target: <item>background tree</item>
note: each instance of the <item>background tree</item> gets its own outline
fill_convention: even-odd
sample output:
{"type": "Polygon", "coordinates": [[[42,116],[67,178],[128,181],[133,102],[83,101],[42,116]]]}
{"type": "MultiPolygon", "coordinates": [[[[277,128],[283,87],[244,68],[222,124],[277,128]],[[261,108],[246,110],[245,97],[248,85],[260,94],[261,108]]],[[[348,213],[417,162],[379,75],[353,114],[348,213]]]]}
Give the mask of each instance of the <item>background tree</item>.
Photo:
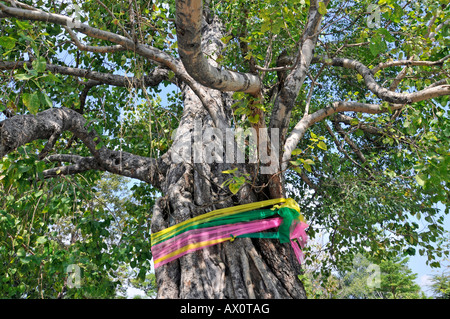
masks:
{"type": "Polygon", "coordinates": [[[450,277],[447,272],[443,272],[442,274],[432,276],[432,279],[431,290],[434,296],[438,299],[450,299],[450,277]]]}
{"type": "Polygon", "coordinates": [[[309,284],[306,286],[309,293],[310,297],[321,299],[386,299],[410,299],[427,298],[415,281],[417,277],[408,266],[408,258],[395,258],[381,261],[378,265],[362,254],[356,254],[351,265],[343,265],[335,271],[325,280],[315,277],[313,272],[306,271],[305,278],[309,284]]]}
{"type": "MultiPolygon", "coordinates": [[[[400,254],[427,254],[430,265],[439,266],[435,255],[449,253],[431,245],[443,234],[443,219],[436,205],[441,202],[448,214],[449,123],[448,119],[449,7],[446,0],[418,2],[394,0],[364,1],[295,0],[283,1],[144,1],[140,0],[68,2],[70,1],[0,1],[1,98],[0,147],[2,189],[5,193],[2,209],[2,252],[7,262],[26,264],[40,278],[53,270],[45,268],[45,259],[35,257],[38,244],[52,261],[62,254],[50,249],[48,236],[61,215],[73,214],[82,207],[81,194],[93,186],[100,170],[142,181],[133,192],[142,200],[133,220],[135,229],[122,249],[138,249],[141,257],[112,257],[121,251],[106,252],[112,215],[87,208],[73,220],[81,227],[80,252],[96,255],[97,261],[109,270],[112,260],[129,260],[146,274],[150,254],[148,239],[149,205],[155,188],[162,196],[154,203],[151,218],[152,233],[217,208],[287,196],[296,198],[310,224],[309,235],[325,229],[331,238],[327,247],[330,264],[347,263],[356,252],[369,249],[379,259],[400,254]],[[218,160],[209,163],[206,158],[225,158],[226,144],[211,153],[211,144],[220,145],[220,139],[201,140],[201,161],[193,161],[194,154],[179,163],[180,145],[194,145],[196,132],[214,128],[222,132],[239,127],[269,130],[258,135],[260,151],[271,145],[270,161],[261,156],[256,163],[218,160]],[[44,205],[46,190],[65,192],[52,206],[44,205]],[[177,88],[162,102],[156,95],[169,83],[177,88]],[[46,216],[54,222],[34,225],[37,216],[46,216]],[[424,219],[428,224],[421,230],[413,218],[424,219]],[[269,163],[276,172],[261,172],[269,163]]],[[[190,254],[155,271],[159,298],[305,298],[305,291],[298,276],[300,269],[289,246],[271,240],[242,239],[190,254]]],[[[20,286],[25,277],[6,279],[20,286]]],[[[61,292],[62,274],[55,289],[61,292]]]]}
{"type": "MultiPolygon", "coordinates": [[[[449,269],[450,271],[449,259],[444,257],[442,261],[441,260],[442,269],[440,273],[431,276],[431,283],[430,287],[432,294],[435,298],[442,299],[450,299],[450,278],[449,269]]],[[[446,247],[450,246],[450,237],[447,231],[447,236],[438,242],[438,245],[446,247]]]]}
{"type": "Polygon", "coordinates": [[[417,274],[413,274],[411,270],[407,266],[408,259],[395,258],[397,259],[384,261],[380,264],[381,276],[381,285],[379,290],[383,297],[383,298],[394,299],[414,299],[419,297],[420,287],[413,281],[417,278],[417,274]]]}

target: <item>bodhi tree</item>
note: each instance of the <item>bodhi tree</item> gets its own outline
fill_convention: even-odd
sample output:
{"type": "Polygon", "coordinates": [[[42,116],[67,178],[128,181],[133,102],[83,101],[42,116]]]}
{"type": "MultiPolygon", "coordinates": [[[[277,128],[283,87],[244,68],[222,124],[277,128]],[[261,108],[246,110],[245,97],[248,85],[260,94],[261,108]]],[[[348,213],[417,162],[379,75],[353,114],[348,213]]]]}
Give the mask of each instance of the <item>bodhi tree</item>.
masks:
{"type": "MultiPolygon", "coordinates": [[[[1,102],[0,143],[3,189],[8,189],[27,169],[23,167],[12,169],[17,149],[38,170],[27,180],[42,183],[100,171],[131,177],[157,189],[160,195],[151,212],[152,233],[215,209],[289,196],[297,200],[310,226],[308,233],[311,238],[321,229],[329,234],[328,252],[332,263],[345,262],[358,251],[370,251],[374,257],[416,253],[416,248],[433,263],[435,254],[445,253],[431,245],[443,232],[443,220],[436,205],[448,206],[449,127],[448,123],[449,77],[449,6],[447,1],[354,0],[218,1],[185,0],[169,1],[8,1],[0,1],[1,102]],[[427,221],[421,230],[416,219],[427,221]]],[[[300,277],[301,269],[290,246],[276,240],[242,238],[190,253],[155,270],[159,298],[306,298],[300,277]]],[[[50,230],[40,228],[41,234],[27,234],[32,242],[50,230]]],[[[7,221],[9,207],[1,207],[7,221]]]]}

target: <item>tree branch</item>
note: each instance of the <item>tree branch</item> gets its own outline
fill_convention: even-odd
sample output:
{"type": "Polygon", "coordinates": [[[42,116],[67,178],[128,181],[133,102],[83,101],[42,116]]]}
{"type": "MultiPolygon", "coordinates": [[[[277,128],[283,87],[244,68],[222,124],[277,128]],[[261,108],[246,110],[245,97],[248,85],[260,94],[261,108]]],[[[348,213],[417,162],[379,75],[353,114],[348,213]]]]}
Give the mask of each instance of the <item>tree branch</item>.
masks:
{"type": "MultiPolygon", "coordinates": [[[[170,55],[156,48],[139,43],[135,43],[132,39],[110,32],[91,27],[83,23],[77,23],[75,30],[91,37],[115,43],[146,58],[154,61],[166,67],[171,70],[195,92],[212,118],[216,127],[220,128],[224,128],[228,127],[225,117],[218,110],[217,104],[213,98],[210,98],[204,87],[195,81],[189,74],[184,67],[182,62],[174,58],[170,55]]],[[[35,9],[26,10],[17,8],[9,7],[0,2],[0,14],[5,13],[9,16],[21,19],[54,23],[64,26],[71,26],[74,24],[71,18],[58,14],[54,14],[35,9]]],[[[229,80],[234,82],[234,79],[229,80]]]]}
{"type": "Polygon", "coordinates": [[[176,20],[178,47],[179,54],[186,70],[194,79],[203,85],[222,91],[240,91],[249,93],[254,95],[258,94],[262,86],[259,77],[249,73],[241,73],[227,70],[223,70],[209,63],[206,57],[203,53],[201,44],[202,40],[202,35],[203,9],[202,0],[176,0],[176,20]]]}
{"type": "MultiPolygon", "coordinates": [[[[359,122],[356,126],[357,129],[361,129],[365,132],[375,135],[383,135],[383,131],[381,129],[371,125],[369,125],[365,123],[359,122]]],[[[335,115],[334,120],[340,123],[343,123],[347,125],[351,126],[354,119],[353,117],[343,114],[339,113],[335,115]]],[[[399,109],[398,109],[396,110],[401,110],[399,109]]]]}
{"type": "MultiPolygon", "coordinates": [[[[417,92],[411,93],[399,93],[391,91],[379,85],[375,80],[372,71],[367,67],[358,61],[344,58],[335,58],[331,59],[319,57],[313,59],[313,63],[322,63],[329,65],[347,68],[356,70],[362,77],[369,90],[373,92],[376,96],[385,101],[396,104],[409,104],[420,101],[450,94],[450,85],[444,85],[429,87],[417,92]]],[[[413,61],[406,60],[405,63],[413,61]]]]}
{"type": "Polygon", "coordinates": [[[282,138],[286,136],[286,132],[290,118],[290,114],[301,87],[307,74],[307,71],[313,58],[313,52],[317,42],[317,33],[320,27],[322,16],[318,11],[316,0],[311,2],[308,15],[308,20],[302,36],[302,40],[297,53],[293,70],[286,78],[278,96],[276,98],[269,127],[281,129],[280,135],[282,138]]]}
{"type": "Polygon", "coordinates": [[[353,150],[362,163],[366,163],[366,159],[364,155],[356,145],[349,137],[347,133],[345,131],[340,125],[338,121],[334,121],[333,124],[336,130],[347,143],[353,150]]]}
{"type": "Polygon", "coordinates": [[[73,163],[73,165],[61,166],[49,169],[43,171],[44,178],[48,178],[53,177],[60,175],[71,175],[84,172],[91,170],[104,170],[98,163],[94,157],[82,157],[77,155],[59,154],[54,155],[50,155],[43,160],[50,162],[68,162],[73,163]]]}
{"type": "Polygon", "coordinates": [[[81,43],[76,35],[71,28],[67,27],[68,26],[63,26],[64,28],[69,34],[74,43],[77,47],[78,49],[82,51],[86,51],[98,53],[109,53],[121,51],[124,51],[125,49],[122,45],[104,46],[93,46],[85,45],[81,43]]]}
{"type": "Polygon", "coordinates": [[[399,66],[403,66],[401,65],[408,66],[442,66],[444,62],[450,58],[450,55],[447,56],[437,61],[415,61],[410,59],[406,60],[402,60],[385,62],[379,64],[374,68],[371,71],[374,75],[379,71],[384,68],[399,66]]]}
{"type": "MultiPolygon", "coordinates": [[[[152,184],[158,187],[164,178],[166,170],[168,166],[169,152],[158,159],[142,157],[127,152],[110,150],[100,144],[101,140],[95,130],[87,127],[85,118],[75,111],[67,108],[62,107],[49,109],[34,115],[18,115],[0,122],[0,158],[18,148],[20,146],[39,139],[49,139],[54,138],[55,133],[70,131],[85,144],[95,159],[95,166],[91,160],[83,160],[72,156],[70,161],[78,160],[75,165],[64,169],[72,172],[84,170],[95,167],[102,170],[121,175],[138,179],[152,184]]],[[[55,161],[56,157],[49,157],[55,161]]]]}
{"type": "MultiPolygon", "coordinates": [[[[336,113],[349,111],[350,112],[359,112],[373,114],[387,113],[389,109],[382,106],[383,105],[361,103],[357,102],[348,102],[338,101],[340,102],[335,102],[330,105],[302,118],[296,125],[284,144],[284,152],[282,158],[282,170],[286,169],[288,163],[291,157],[293,151],[300,140],[304,135],[309,127],[329,116],[336,113]]],[[[390,110],[396,110],[402,108],[404,104],[390,104],[390,110]]]]}
{"type": "MultiPolygon", "coordinates": [[[[163,81],[168,79],[168,70],[160,68],[157,68],[147,75],[142,78],[138,78],[98,72],[79,68],[75,68],[51,64],[47,63],[46,66],[46,70],[51,71],[49,72],[73,76],[97,81],[103,84],[106,84],[114,86],[125,87],[157,86],[163,81]]],[[[28,68],[32,68],[32,63],[25,61],[16,61],[12,62],[4,61],[0,61],[0,70],[12,70],[22,68],[25,63],[28,68]]]]}
{"type": "MultiPolygon", "coordinates": [[[[338,150],[355,165],[365,170],[371,177],[373,176],[369,169],[368,169],[365,167],[364,167],[358,163],[353,159],[348,154],[343,147],[343,146],[338,140],[331,129],[328,124],[325,124],[327,130],[332,137],[335,144],[338,150]]],[[[363,164],[366,160],[365,158],[361,153],[362,157],[359,159],[363,161],[363,164]]],[[[360,153],[359,149],[355,148],[359,151],[360,153]]],[[[334,123],[337,124],[337,122],[334,123]]]]}

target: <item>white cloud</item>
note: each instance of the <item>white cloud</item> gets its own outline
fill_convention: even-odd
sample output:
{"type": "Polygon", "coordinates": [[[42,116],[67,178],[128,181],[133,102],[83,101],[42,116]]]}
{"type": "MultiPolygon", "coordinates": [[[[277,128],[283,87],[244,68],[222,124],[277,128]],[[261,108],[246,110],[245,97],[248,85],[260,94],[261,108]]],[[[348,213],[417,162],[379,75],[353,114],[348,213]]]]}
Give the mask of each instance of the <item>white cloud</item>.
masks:
{"type": "Polygon", "coordinates": [[[417,279],[417,282],[421,288],[423,292],[427,295],[430,295],[429,290],[432,283],[432,277],[428,275],[424,274],[426,275],[423,275],[417,279]]]}

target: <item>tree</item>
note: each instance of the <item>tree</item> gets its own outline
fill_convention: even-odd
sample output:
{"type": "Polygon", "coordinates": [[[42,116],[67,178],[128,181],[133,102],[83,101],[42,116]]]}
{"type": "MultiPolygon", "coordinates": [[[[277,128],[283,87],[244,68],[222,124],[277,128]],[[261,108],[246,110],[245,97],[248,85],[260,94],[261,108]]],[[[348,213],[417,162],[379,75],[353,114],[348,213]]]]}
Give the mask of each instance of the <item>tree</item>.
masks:
{"type": "MultiPolygon", "coordinates": [[[[381,0],[375,5],[369,1],[294,0],[284,1],[144,1],[140,0],[67,2],[63,1],[0,1],[2,93],[0,110],[5,118],[0,123],[0,152],[4,190],[20,180],[27,169],[35,171],[27,177],[39,186],[73,177],[93,176],[91,171],[104,171],[137,179],[160,191],[161,196],[152,207],[152,233],[214,209],[291,195],[298,200],[310,224],[309,236],[324,227],[330,235],[330,261],[335,264],[347,261],[355,252],[370,248],[374,256],[384,257],[392,252],[414,254],[416,247],[435,264],[434,249],[430,244],[443,234],[443,223],[435,206],[439,201],[448,209],[449,128],[447,107],[450,90],[448,79],[449,54],[447,18],[449,7],[445,0],[420,2],[381,0]],[[225,139],[226,132],[237,133],[241,128],[254,133],[245,149],[239,148],[238,138],[225,139]],[[156,96],[164,84],[178,87],[163,103],[156,96]],[[411,217],[426,218],[427,228],[421,230],[411,217]],[[15,154],[26,148],[20,158],[15,154]]],[[[289,246],[276,241],[246,238],[201,250],[156,269],[158,298],[306,298],[305,290],[298,276],[300,269],[289,246]]],[[[2,218],[9,218],[12,201],[2,207],[2,218]]],[[[35,228],[36,233],[45,234],[48,230],[35,228]]],[[[146,270],[143,259],[137,263],[146,270]]],[[[20,224],[20,213],[13,218],[20,224]]]]}
{"type": "Polygon", "coordinates": [[[447,273],[443,272],[443,273],[438,275],[434,275],[431,280],[432,281],[431,288],[433,295],[434,296],[438,299],[450,299],[450,277],[447,273]]]}
{"type": "MultiPolygon", "coordinates": [[[[431,282],[430,289],[434,297],[438,299],[450,299],[450,274],[449,276],[450,265],[448,264],[449,258],[442,260],[441,264],[447,264],[443,268],[441,274],[436,274],[431,276],[431,282]]],[[[444,238],[438,242],[438,245],[448,247],[450,244],[450,237],[447,232],[446,238],[444,238]]]]}
{"type": "Polygon", "coordinates": [[[358,254],[354,257],[352,265],[345,268],[339,269],[326,280],[322,280],[316,284],[317,279],[313,278],[311,272],[307,276],[313,284],[312,294],[320,298],[359,299],[414,299],[423,298],[424,294],[420,292],[420,287],[414,282],[418,274],[413,274],[411,269],[407,266],[408,258],[395,258],[388,260],[384,260],[377,264],[372,262],[362,254],[358,254]]]}
{"type": "Polygon", "coordinates": [[[418,298],[419,296],[420,287],[416,284],[414,282],[418,274],[413,274],[411,270],[407,266],[408,258],[404,259],[396,258],[397,259],[384,261],[380,264],[381,274],[381,283],[380,292],[384,298],[400,299],[407,298],[405,299],[418,298]]]}

